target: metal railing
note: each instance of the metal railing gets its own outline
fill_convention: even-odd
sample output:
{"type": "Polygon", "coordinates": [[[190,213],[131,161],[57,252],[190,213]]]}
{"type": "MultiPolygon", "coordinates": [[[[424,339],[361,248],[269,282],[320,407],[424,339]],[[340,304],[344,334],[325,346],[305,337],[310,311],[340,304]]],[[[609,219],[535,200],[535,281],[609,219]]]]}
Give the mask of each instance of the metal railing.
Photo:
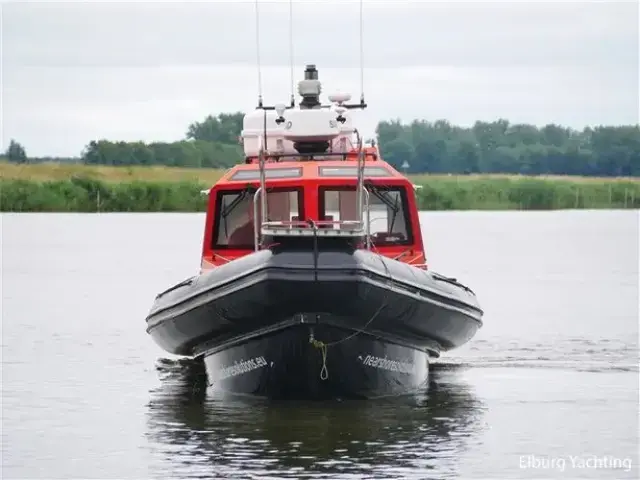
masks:
{"type": "Polygon", "coordinates": [[[258,197],[264,190],[261,186],[256,191],[254,195],[253,202],[253,212],[254,234],[254,247],[257,252],[259,248],[260,238],[260,230],[258,220],[260,217],[258,214],[258,205],[257,201],[258,197]]]}
{"type": "Polygon", "coordinates": [[[261,236],[267,235],[272,236],[286,236],[297,237],[310,236],[333,237],[364,237],[366,248],[370,250],[370,198],[368,190],[364,187],[364,166],[365,168],[363,141],[357,129],[356,134],[358,141],[358,154],[356,194],[356,208],[357,220],[323,220],[313,221],[309,220],[303,221],[298,220],[286,221],[272,221],[268,220],[267,194],[265,168],[265,156],[264,145],[261,145],[259,156],[260,186],[255,192],[253,200],[254,245],[255,251],[259,250],[261,236]],[[258,206],[258,197],[261,201],[260,210],[258,206]]]}
{"type": "MultiPolygon", "coordinates": [[[[254,249],[257,251],[260,247],[260,240],[262,236],[278,236],[301,237],[312,236],[325,237],[365,237],[366,249],[370,249],[370,222],[357,220],[298,220],[260,221],[259,210],[257,203],[259,193],[257,190],[254,199],[254,249]]],[[[369,205],[369,194],[365,189],[365,209],[368,219],[369,205]]]]}

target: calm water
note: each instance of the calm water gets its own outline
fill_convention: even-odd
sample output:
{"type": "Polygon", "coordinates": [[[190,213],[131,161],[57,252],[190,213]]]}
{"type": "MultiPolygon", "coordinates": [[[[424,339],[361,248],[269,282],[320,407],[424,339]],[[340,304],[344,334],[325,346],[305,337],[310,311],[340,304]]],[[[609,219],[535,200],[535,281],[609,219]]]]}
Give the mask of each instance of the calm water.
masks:
{"type": "Polygon", "coordinates": [[[313,404],[221,400],[206,394],[201,364],[168,358],[146,335],[144,318],[157,292],[197,271],[203,217],[197,214],[2,215],[2,479],[163,478],[638,478],[638,286],[639,212],[426,213],[422,215],[431,268],[470,284],[486,311],[485,326],[471,343],[434,363],[430,390],[420,397],[392,401],[313,404]]]}

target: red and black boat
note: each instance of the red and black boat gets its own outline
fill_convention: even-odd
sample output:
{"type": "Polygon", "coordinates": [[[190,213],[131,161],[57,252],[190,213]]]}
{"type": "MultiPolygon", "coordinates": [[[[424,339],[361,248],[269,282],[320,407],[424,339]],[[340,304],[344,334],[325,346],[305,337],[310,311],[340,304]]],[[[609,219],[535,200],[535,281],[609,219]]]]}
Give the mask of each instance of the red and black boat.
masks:
{"type": "Polygon", "coordinates": [[[245,163],[232,168],[209,190],[200,273],[159,294],[147,318],[147,331],[162,348],[174,354],[204,358],[210,383],[214,388],[233,393],[278,397],[318,398],[353,397],[369,398],[407,393],[423,387],[428,378],[429,358],[468,342],[482,325],[482,311],[472,290],[453,279],[438,274],[427,268],[414,187],[410,181],[382,159],[376,145],[365,146],[349,115],[350,109],[367,107],[365,103],[347,104],[349,95],[330,95],[331,105],[321,105],[319,98],[321,87],[315,67],[309,64],[299,85],[300,105],[263,107],[245,116],[242,136],[246,157],[245,163]]]}

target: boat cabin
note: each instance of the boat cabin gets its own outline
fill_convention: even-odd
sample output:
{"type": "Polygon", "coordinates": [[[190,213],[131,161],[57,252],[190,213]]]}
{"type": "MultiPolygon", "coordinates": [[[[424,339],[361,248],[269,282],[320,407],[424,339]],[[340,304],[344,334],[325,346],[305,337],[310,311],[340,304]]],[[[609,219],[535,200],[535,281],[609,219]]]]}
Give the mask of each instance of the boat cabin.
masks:
{"type": "Polygon", "coordinates": [[[265,107],[260,102],[257,110],[244,116],[242,138],[246,162],[231,169],[210,190],[206,217],[201,268],[207,270],[264,248],[346,248],[369,249],[386,256],[418,266],[426,266],[414,187],[410,181],[381,159],[376,146],[366,147],[349,114],[350,109],[364,109],[366,105],[362,96],[359,104],[347,104],[351,96],[344,93],[330,96],[331,105],[322,105],[319,98],[321,86],[315,65],[307,65],[304,79],[297,86],[302,99],[300,105],[265,107]]]}
{"type": "Polygon", "coordinates": [[[382,160],[366,162],[363,169],[364,183],[362,216],[358,216],[357,163],[350,161],[324,161],[266,163],[264,170],[266,194],[262,196],[260,190],[260,167],[254,163],[236,166],[226,173],[209,192],[202,253],[202,268],[207,269],[276,244],[307,248],[313,240],[322,244],[349,245],[354,248],[369,248],[381,254],[417,265],[425,263],[424,252],[414,188],[411,182],[382,160]],[[266,212],[262,207],[262,198],[266,198],[266,212]]]}

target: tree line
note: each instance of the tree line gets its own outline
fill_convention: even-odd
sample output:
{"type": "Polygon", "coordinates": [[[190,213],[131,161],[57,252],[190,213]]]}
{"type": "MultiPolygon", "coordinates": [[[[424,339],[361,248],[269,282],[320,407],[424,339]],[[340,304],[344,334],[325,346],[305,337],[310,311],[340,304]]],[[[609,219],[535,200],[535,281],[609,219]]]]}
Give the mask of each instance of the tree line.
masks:
{"type": "Polygon", "coordinates": [[[380,147],[385,160],[399,167],[407,160],[409,173],[498,173],[538,175],[542,174],[600,176],[640,176],[640,125],[587,127],[580,131],[552,124],[540,128],[526,124],[511,124],[508,120],[500,119],[493,122],[476,122],[472,127],[466,128],[453,125],[443,119],[433,122],[417,121],[407,124],[396,121],[383,121],[378,124],[377,134],[380,147]]]}
{"type": "MultiPolygon", "coordinates": [[[[457,174],[488,173],[575,175],[596,176],[640,176],[640,125],[587,127],[580,131],[554,124],[539,127],[527,124],[513,124],[503,118],[492,122],[477,121],[471,128],[452,125],[447,120],[402,122],[397,120],[379,122],[376,131],[378,145],[385,160],[408,173],[453,173],[457,174]]],[[[244,112],[236,112],[209,116],[188,126],[184,139],[176,142],[125,142],[98,140],[90,141],[77,159],[64,159],[89,164],[112,165],[159,165],[201,168],[226,168],[242,161],[243,153],[239,140],[244,112]]],[[[23,146],[12,140],[5,154],[6,160],[14,162],[39,162],[47,159],[29,158],[23,146]]]]}

